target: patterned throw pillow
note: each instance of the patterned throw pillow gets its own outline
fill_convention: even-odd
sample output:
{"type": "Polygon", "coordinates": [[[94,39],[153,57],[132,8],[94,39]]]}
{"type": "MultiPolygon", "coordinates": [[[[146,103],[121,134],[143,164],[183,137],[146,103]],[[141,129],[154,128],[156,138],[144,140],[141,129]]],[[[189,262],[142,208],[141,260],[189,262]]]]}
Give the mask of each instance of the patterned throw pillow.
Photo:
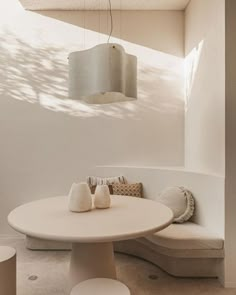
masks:
{"type": "Polygon", "coordinates": [[[110,185],[114,183],[121,183],[125,184],[126,182],[126,181],[124,176],[108,177],[102,177],[92,176],[88,176],[87,178],[87,182],[89,186],[104,185],[110,185]]]}
{"type": "Polygon", "coordinates": [[[124,195],[129,196],[138,197],[142,198],[142,183],[126,184],[114,183],[113,185],[112,183],[113,194],[116,195],[124,195]]]}

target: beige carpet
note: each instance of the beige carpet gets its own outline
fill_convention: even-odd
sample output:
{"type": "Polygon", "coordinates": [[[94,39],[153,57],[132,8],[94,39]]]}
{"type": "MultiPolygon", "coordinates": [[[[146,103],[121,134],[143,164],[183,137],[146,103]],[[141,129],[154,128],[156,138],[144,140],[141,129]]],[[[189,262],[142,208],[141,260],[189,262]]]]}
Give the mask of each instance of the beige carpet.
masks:
{"type": "MultiPolygon", "coordinates": [[[[155,266],[149,263],[139,259],[125,255],[117,254],[116,256],[118,279],[125,283],[130,289],[133,295],[185,295],[202,295],[206,294],[211,295],[236,295],[236,289],[223,289],[216,279],[181,279],[170,276],[155,266]]],[[[10,245],[16,247],[18,254],[18,291],[17,295],[67,295],[66,290],[67,272],[69,261],[69,252],[65,251],[31,251],[24,248],[24,239],[14,239],[6,238],[0,240],[0,245],[10,245]]]]}

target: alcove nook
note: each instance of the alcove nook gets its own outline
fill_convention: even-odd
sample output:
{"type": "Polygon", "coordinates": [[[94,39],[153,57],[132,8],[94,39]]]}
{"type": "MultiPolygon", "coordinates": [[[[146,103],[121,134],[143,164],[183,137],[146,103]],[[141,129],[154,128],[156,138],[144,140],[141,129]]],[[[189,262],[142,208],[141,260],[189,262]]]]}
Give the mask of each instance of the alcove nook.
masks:
{"type": "Polygon", "coordinates": [[[234,251],[235,235],[234,226],[235,184],[234,177],[236,170],[234,126],[235,94],[234,80],[235,70],[235,25],[236,5],[234,0],[189,0],[112,1],[112,12],[114,27],[110,42],[123,46],[126,52],[137,57],[137,100],[101,105],[89,105],[68,97],[68,57],[71,52],[84,50],[106,42],[110,29],[110,22],[107,1],[8,0],[0,3],[0,131],[2,138],[0,156],[0,244],[9,239],[23,239],[7,224],[7,217],[10,211],[22,204],[47,197],[67,194],[72,182],[83,180],[90,174],[105,176],[125,173],[131,181],[142,181],[147,195],[153,200],[165,186],[186,184],[196,197],[197,222],[218,235],[224,242],[224,257],[219,262],[217,276],[225,287],[236,287],[236,259],[234,251]]]}

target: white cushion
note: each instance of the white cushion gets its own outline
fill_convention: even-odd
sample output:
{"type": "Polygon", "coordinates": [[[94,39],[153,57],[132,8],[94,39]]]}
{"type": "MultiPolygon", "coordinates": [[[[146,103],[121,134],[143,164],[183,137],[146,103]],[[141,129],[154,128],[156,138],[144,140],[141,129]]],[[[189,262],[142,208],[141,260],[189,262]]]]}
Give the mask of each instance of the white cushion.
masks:
{"type": "Polygon", "coordinates": [[[183,187],[169,187],[162,192],[158,201],[162,203],[168,207],[172,210],[174,215],[174,219],[173,221],[178,223],[182,223],[190,219],[193,214],[194,210],[194,200],[192,195],[188,190],[183,187]]]}
{"type": "Polygon", "coordinates": [[[182,224],[171,224],[170,226],[163,230],[147,237],[146,238],[150,241],[160,246],[165,247],[171,249],[180,249],[184,250],[189,249],[207,249],[205,250],[214,249],[223,249],[223,240],[215,234],[209,231],[205,228],[201,226],[191,222],[187,222],[182,224]]]}

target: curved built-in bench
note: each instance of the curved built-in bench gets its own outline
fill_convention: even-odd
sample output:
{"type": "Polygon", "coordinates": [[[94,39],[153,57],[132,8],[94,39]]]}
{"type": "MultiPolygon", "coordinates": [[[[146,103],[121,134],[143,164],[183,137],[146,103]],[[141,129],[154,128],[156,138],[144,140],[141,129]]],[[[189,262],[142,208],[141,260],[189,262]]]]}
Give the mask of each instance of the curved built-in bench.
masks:
{"type": "MultiPolygon", "coordinates": [[[[194,223],[190,222],[186,222],[181,224],[175,223],[171,224],[170,226],[165,229],[150,236],[146,237],[146,239],[155,244],[164,248],[167,248],[178,252],[180,250],[190,251],[197,250],[223,250],[223,240],[215,234],[203,227],[194,223]]],[[[186,253],[183,254],[186,255],[186,253]]]]}
{"type": "Polygon", "coordinates": [[[195,277],[218,277],[219,273],[219,265],[224,257],[223,240],[203,227],[193,223],[188,222],[183,224],[172,224],[167,228],[150,236],[143,238],[118,242],[115,243],[115,249],[117,252],[124,253],[140,257],[155,264],[174,276],[195,277]]]}
{"type": "Polygon", "coordinates": [[[115,244],[115,251],[137,256],[153,263],[157,265],[169,273],[176,276],[191,277],[219,277],[222,281],[223,271],[224,245],[224,178],[220,176],[191,172],[183,169],[146,167],[126,167],[102,166],[96,168],[91,171],[91,175],[95,175],[103,177],[120,175],[124,175],[129,182],[142,182],[144,186],[144,197],[157,200],[158,202],[158,196],[166,187],[175,186],[183,186],[190,190],[193,194],[195,199],[195,213],[189,222],[182,224],[172,224],[167,228],[151,236],[133,240],[117,242],[115,244]]]}

